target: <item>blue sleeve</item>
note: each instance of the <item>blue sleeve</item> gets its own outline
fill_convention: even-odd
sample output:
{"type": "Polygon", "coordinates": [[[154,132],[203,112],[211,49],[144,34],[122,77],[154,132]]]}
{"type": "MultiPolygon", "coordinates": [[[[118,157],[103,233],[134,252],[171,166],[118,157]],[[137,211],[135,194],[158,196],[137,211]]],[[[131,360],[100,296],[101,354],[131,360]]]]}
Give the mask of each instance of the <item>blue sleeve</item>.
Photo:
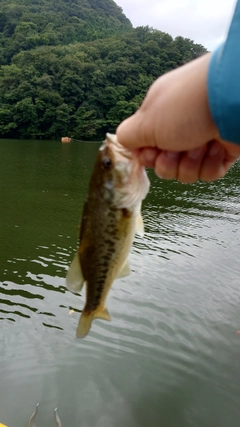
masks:
{"type": "Polygon", "coordinates": [[[211,60],[208,75],[208,97],[210,109],[213,119],[220,133],[221,138],[234,143],[240,144],[240,0],[238,0],[227,38],[224,44],[219,47],[213,54],[211,60]]]}

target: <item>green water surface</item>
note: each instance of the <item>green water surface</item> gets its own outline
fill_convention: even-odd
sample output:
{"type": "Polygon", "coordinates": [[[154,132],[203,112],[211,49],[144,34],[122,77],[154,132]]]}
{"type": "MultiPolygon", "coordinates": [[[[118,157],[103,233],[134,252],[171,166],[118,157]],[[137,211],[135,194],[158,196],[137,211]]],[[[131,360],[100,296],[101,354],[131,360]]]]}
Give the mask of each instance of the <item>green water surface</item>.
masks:
{"type": "Polygon", "coordinates": [[[151,190],[143,205],[145,228],[145,238],[136,237],[130,256],[132,275],[116,281],[109,294],[107,306],[113,322],[95,321],[88,337],[83,340],[76,340],[75,331],[86,294],[74,295],[65,290],[65,275],[76,249],[78,226],[90,176],[99,144],[74,142],[70,144],[50,141],[22,141],[0,140],[0,398],[0,422],[10,427],[26,427],[37,402],[41,403],[36,422],[37,427],[54,426],[53,411],[56,406],[64,427],[240,427],[240,335],[236,333],[240,328],[240,202],[240,167],[237,163],[225,178],[213,183],[182,184],[159,180],[150,170],[151,190]]]}

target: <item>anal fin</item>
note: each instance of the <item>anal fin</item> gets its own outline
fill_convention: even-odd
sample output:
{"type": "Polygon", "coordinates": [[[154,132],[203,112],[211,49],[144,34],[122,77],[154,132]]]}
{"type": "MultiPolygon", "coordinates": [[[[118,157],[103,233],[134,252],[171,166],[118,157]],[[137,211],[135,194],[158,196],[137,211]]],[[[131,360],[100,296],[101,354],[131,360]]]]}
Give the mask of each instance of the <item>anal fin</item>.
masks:
{"type": "Polygon", "coordinates": [[[74,293],[80,292],[83,286],[85,280],[83,276],[80,264],[78,253],[77,252],[73,259],[66,276],[66,283],[67,289],[74,293]]]}
{"type": "Polygon", "coordinates": [[[117,278],[121,278],[127,276],[131,274],[131,272],[129,264],[128,259],[126,259],[116,277],[117,278]]]}
{"type": "Polygon", "coordinates": [[[136,219],[136,233],[142,237],[144,236],[144,226],[143,219],[141,214],[140,212],[136,219]]]}

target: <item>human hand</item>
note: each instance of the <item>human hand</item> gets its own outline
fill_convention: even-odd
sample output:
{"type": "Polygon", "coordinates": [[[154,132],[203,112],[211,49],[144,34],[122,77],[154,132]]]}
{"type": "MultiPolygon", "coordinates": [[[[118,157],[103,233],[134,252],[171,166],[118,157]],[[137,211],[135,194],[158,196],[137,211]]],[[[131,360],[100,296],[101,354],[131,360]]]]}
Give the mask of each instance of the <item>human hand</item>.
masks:
{"type": "Polygon", "coordinates": [[[153,167],[157,176],[166,179],[176,179],[184,183],[192,183],[199,180],[208,181],[212,181],[223,177],[234,163],[240,155],[240,147],[235,144],[229,143],[222,140],[214,140],[201,147],[187,151],[181,152],[160,150],[157,148],[145,148],[138,150],[138,154],[143,165],[147,167],[153,167]]]}
{"type": "Polygon", "coordinates": [[[221,139],[210,112],[208,104],[207,85],[207,76],[211,53],[200,58],[162,76],[152,84],[139,110],[132,116],[120,124],[117,130],[118,141],[130,149],[136,149],[143,164],[147,167],[154,167],[156,174],[166,179],[177,179],[183,182],[194,182],[199,179],[209,181],[223,177],[235,161],[240,155],[240,146],[221,139]]]}

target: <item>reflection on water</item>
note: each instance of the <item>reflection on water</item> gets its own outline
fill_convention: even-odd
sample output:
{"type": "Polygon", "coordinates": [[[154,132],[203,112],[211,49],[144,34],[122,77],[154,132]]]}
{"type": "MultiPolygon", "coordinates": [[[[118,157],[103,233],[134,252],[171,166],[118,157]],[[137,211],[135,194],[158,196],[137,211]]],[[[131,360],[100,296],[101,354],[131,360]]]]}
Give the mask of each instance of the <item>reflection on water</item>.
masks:
{"type": "Polygon", "coordinates": [[[151,190],[142,208],[146,231],[143,239],[136,237],[130,256],[132,276],[115,281],[108,299],[108,308],[112,317],[112,322],[95,321],[89,337],[81,341],[75,339],[75,331],[86,295],[74,295],[65,290],[65,274],[76,249],[77,229],[98,144],[76,143],[63,145],[57,142],[23,141],[1,141],[0,143],[0,189],[1,211],[0,238],[1,242],[0,309],[1,330],[0,335],[0,421],[10,427],[25,427],[36,403],[41,402],[36,425],[53,425],[53,409],[57,406],[63,426],[82,427],[146,427],[214,427],[239,427],[240,359],[240,336],[235,333],[240,327],[239,211],[240,170],[237,163],[227,177],[215,183],[186,185],[158,180],[150,170],[151,190]]]}

